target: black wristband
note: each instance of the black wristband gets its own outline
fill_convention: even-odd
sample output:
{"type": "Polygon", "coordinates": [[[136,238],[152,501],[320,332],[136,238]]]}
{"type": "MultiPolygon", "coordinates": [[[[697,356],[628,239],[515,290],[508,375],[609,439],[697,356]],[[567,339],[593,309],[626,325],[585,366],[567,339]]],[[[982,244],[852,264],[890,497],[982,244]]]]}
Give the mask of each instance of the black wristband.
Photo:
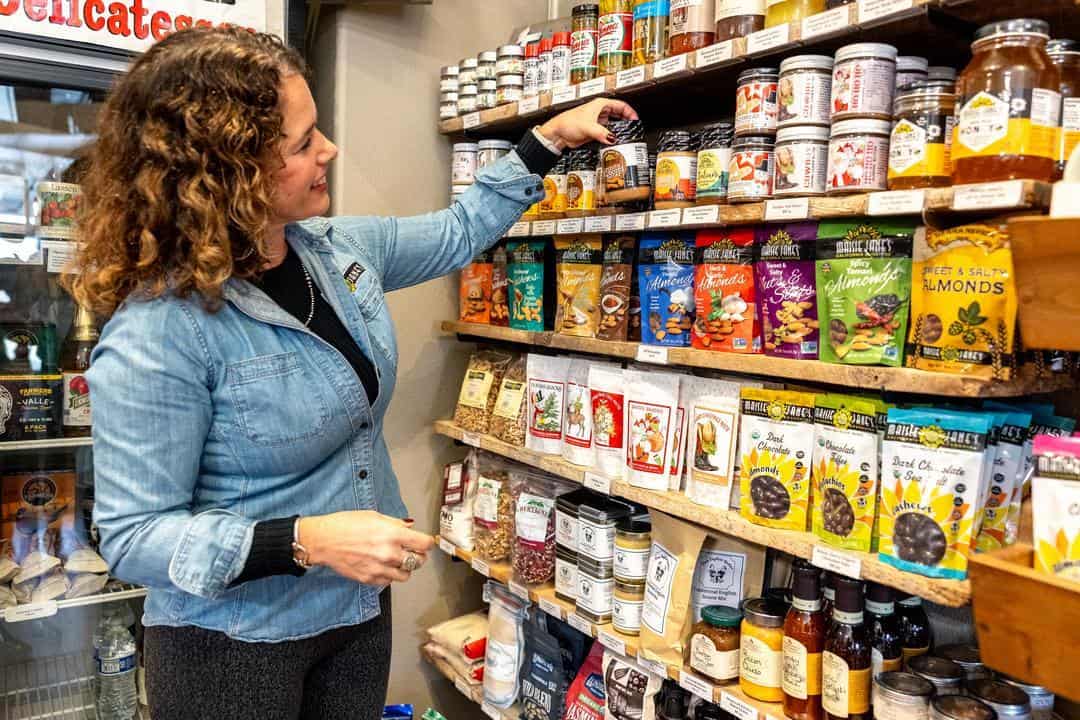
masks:
{"type": "Polygon", "coordinates": [[[544,177],[558,161],[559,155],[552,152],[536,138],[531,128],[524,135],[515,148],[518,155],[526,167],[531,173],[544,177]]]}
{"type": "Polygon", "coordinates": [[[306,571],[296,564],[293,558],[293,548],[295,522],[299,516],[288,517],[256,522],[253,540],[243,571],[229,586],[233,587],[254,580],[277,575],[287,575],[302,576],[306,571]]]}

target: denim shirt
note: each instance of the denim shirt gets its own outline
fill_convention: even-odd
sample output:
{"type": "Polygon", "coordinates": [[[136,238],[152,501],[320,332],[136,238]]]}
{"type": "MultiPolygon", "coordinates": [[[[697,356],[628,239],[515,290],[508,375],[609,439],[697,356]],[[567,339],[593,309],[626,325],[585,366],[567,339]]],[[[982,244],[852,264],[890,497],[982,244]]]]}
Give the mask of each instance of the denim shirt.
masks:
{"type": "Polygon", "coordinates": [[[285,237],[359,346],[375,364],[379,380],[378,398],[372,407],[357,376],[340,352],[312,333],[248,281],[229,279],[220,311],[208,313],[196,297],[127,301],[106,324],[87,375],[91,391],[96,492],[94,517],[100,531],[101,549],[115,577],[148,587],[144,625],[200,626],[241,640],[275,642],[312,636],[333,628],[366,622],[379,614],[378,587],[362,585],[317,566],[301,577],[277,575],[229,587],[244,567],[257,520],[369,509],[400,518],[407,516],[383,435],[383,421],[397,376],[397,346],[384,292],[419,284],[467,265],[475,254],[493,245],[543,192],[541,180],[513,153],[477,174],[476,183],[447,210],[402,219],[367,217],[315,218],[287,227],[285,237]]]}

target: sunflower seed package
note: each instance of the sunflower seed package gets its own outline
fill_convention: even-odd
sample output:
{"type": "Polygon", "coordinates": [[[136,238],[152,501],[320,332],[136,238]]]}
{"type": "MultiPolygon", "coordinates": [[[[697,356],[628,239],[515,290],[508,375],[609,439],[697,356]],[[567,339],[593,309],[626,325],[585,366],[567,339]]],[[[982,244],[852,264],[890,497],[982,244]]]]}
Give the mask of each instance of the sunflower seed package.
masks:
{"type": "Polygon", "coordinates": [[[1047,434],[1035,437],[1034,446],[1036,468],[1032,486],[1032,498],[1034,522],[1035,570],[1080,582],[1080,511],[1076,511],[1080,504],[1080,438],[1053,437],[1047,434]]]}

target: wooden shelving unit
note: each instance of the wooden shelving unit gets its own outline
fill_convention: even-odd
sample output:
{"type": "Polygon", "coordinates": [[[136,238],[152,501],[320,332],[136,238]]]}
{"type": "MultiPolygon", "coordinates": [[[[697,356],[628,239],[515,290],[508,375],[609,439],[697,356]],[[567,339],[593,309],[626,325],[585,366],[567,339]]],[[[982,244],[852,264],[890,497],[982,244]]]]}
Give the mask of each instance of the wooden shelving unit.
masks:
{"type": "Polygon", "coordinates": [[[428,650],[426,646],[421,646],[421,654],[425,661],[432,665],[445,677],[452,682],[457,690],[468,699],[480,705],[485,715],[493,720],[518,720],[520,713],[516,705],[506,710],[502,710],[483,702],[483,693],[481,685],[468,683],[466,679],[456,672],[451,665],[428,650]]]}

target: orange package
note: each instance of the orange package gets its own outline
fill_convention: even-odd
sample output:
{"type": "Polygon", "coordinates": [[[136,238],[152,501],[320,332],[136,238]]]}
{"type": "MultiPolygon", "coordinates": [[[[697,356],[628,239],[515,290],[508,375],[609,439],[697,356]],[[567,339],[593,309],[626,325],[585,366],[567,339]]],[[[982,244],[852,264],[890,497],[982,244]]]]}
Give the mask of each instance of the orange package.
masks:
{"type": "Polygon", "coordinates": [[[493,277],[493,264],[489,251],[476,256],[471,263],[462,270],[459,288],[459,319],[464,322],[491,324],[491,312],[493,277]]]}
{"type": "Polygon", "coordinates": [[[695,252],[695,294],[696,318],[691,338],[693,348],[742,353],[760,353],[762,349],[754,278],[753,255],[754,232],[752,228],[705,229],[697,233],[695,252]]]}

